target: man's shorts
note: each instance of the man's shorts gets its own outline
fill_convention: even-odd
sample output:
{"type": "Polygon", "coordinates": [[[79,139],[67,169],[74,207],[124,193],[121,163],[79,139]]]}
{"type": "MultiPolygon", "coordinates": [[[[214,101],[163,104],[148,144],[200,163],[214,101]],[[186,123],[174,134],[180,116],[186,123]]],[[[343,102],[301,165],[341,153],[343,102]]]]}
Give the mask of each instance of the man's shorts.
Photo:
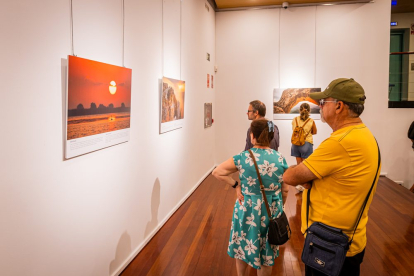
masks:
{"type": "Polygon", "coordinates": [[[309,157],[313,152],[313,144],[312,144],[308,142],[304,142],[306,143],[302,146],[292,145],[291,150],[291,156],[298,157],[305,159],[309,157]]]}

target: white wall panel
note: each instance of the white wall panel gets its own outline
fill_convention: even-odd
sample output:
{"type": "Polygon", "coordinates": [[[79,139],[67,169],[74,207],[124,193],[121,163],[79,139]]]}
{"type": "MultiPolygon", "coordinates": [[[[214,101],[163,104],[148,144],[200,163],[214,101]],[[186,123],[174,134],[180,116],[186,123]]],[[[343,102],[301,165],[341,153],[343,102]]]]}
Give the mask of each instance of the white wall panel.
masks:
{"type": "Polygon", "coordinates": [[[181,11],[181,0],[162,0],[163,4],[163,16],[162,20],[163,24],[163,52],[164,76],[175,79],[180,79],[181,69],[181,11]]]}
{"type": "Polygon", "coordinates": [[[316,22],[315,24],[316,7],[305,7],[301,8],[296,8],[280,9],[280,88],[302,88],[315,87],[315,30],[316,22]]]}
{"type": "Polygon", "coordinates": [[[272,118],[273,88],[278,87],[278,60],[279,38],[278,34],[279,10],[263,10],[257,11],[251,10],[246,11],[217,13],[216,18],[216,44],[218,72],[217,77],[216,102],[217,128],[216,144],[219,148],[216,153],[216,162],[221,162],[244,150],[245,145],[246,133],[250,123],[247,118],[248,103],[254,100],[260,100],[267,105],[267,117],[272,118]]]}

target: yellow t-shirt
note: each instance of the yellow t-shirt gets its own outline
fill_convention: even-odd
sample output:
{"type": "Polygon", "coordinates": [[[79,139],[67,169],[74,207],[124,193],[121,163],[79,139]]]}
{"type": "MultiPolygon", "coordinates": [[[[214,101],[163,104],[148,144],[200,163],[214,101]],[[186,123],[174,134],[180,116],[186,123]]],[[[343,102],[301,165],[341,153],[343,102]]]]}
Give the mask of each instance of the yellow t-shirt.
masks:
{"type": "Polygon", "coordinates": [[[294,130],[296,126],[296,121],[297,121],[299,126],[303,126],[304,124],[303,130],[304,128],[305,141],[310,143],[313,144],[312,125],[313,127],[314,121],[312,118],[307,118],[310,120],[304,125],[305,121],[303,121],[299,118],[301,117],[299,116],[292,120],[292,130],[294,130]]]}
{"type": "MultiPolygon", "coordinates": [[[[304,165],[312,171],[318,178],[313,182],[309,212],[309,226],[316,221],[341,229],[351,238],[356,222],[364,201],[371,187],[378,168],[378,151],[375,139],[369,129],[363,124],[338,129],[316,149],[313,154],[303,161],[304,165]]],[[[359,224],[347,256],[353,256],[361,252],[366,246],[366,225],[368,221],[368,210],[375,192],[380,170],[379,170],[375,184],[359,224]]],[[[304,233],[307,226],[306,217],[307,189],[302,202],[302,232],[304,233]]]]}

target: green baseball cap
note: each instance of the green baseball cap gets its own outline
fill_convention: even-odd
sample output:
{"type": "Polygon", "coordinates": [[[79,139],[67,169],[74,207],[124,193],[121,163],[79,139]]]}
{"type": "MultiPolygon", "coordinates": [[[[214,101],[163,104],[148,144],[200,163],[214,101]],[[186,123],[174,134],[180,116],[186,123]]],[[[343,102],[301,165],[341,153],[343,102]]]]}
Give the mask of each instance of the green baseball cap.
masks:
{"type": "Polygon", "coordinates": [[[351,103],[364,104],[366,98],[364,90],[360,84],[353,79],[343,78],[340,78],[333,80],[323,92],[310,93],[310,97],[315,100],[325,99],[326,98],[331,97],[338,100],[347,102],[351,103]]]}

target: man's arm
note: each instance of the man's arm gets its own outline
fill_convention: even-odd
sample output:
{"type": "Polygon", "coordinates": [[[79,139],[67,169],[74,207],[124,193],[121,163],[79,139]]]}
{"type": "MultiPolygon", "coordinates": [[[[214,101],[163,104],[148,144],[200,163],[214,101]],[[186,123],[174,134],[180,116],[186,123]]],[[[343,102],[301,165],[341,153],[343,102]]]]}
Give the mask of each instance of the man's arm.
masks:
{"type": "Polygon", "coordinates": [[[295,165],[288,168],[285,172],[283,176],[283,179],[284,183],[293,186],[300,185],[304,185],[306,189],[307,187],[309,182],[317,178],[314,173],[305,166],[302,161],[299,165],[295,165]]]}

